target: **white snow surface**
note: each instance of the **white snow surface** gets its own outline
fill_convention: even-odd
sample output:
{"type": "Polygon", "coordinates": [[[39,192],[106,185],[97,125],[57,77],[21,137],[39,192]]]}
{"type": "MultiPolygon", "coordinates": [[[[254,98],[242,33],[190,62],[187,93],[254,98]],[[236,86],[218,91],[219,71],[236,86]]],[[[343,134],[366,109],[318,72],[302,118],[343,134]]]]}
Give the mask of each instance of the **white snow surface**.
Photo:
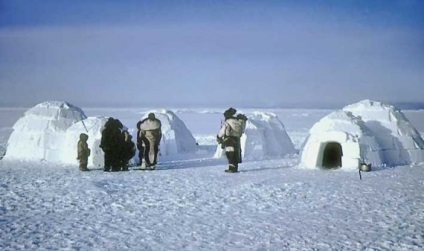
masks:
{"type": "MultiPolygon", "coordinates": [[[[288,135],[284,126],[275,113],[255,111],[251,115],[247,114],[248,118],[245,131],[240,140],[242,152],[243,160],[258,160],[282,157],[288,154],[295,154],[295,149],[293,143],[288,135]]],[[[218,145],[215,154],[215,158],[220,158],[225,155],[223,150],[220,145],[218,145]]]]}
{"type": "MultiPolygon", "coordinates": [[[[197,153],[184,159],[165,160],[161,157],[156,171],[141,171],[130,168],[128,172],[105,173],[99,168],[94,168],[89,172],[80,172],[76,164],[58,164],[35,161],[0,160],[0,250],[214,250],[424,250],[424,164],[390,167],[379,167],[368,173],[362,173],[362,181],[356,172],[298,168],[300,156],[294,155],[259,161],[244,161],[240,166],[240,173],[234,174],[225,173],[226,161],[212,158],[217,145],[200,145],[203,150],[202,154],[197,153]]],[[[298,142],[303,141],[314,123],[331,111],[325,110],[269,109],[283,119],[288,134],[298,142]]],[[[209,143],[219,129],[220,112],[181,111],[178,115],[200,142],[209,143]]],[[[83,110],[91,117],[110,116],[118,118],[125,124],[135,125],[140,117],[140,108],[121,109],[91,108],[83,110]]],[[[7,140],[13,124],[26,109],[0,110],[0,139],[7,140]]],[[[408,111],[408,119],[414,122],[420,132],[424,133],[424,111],[408,111]]]]}

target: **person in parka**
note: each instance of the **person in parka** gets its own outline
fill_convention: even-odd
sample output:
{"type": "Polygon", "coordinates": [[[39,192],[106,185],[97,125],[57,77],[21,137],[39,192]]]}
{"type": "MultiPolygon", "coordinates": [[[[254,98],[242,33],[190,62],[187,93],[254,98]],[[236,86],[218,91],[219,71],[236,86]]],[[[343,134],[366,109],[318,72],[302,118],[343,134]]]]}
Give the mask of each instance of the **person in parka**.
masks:
{"type": "Polygon", "coordinates": [[[91,151],[88,146],[87,142],[88,138],[88,135],[84,133],[81,133],[79,137],[80,139],[77,144],[77,158],[79,161],[79,169],[82,171],[89,171],[88,167],[87,169],[88,162],[88,158],[90,155],[91,151]]]}
{"type": "Polygon", "coordinates": [[[137,133],[136,144],[138,151],[138,155],[139,161],[137,165],[137,166],[141,166],[142,165],[142,161],[144,157],[144,150],[145,152],[143,141],[140,135],[140,125],[142,121],[138,121],[136,126],[137,130],[137,133]]]}
{"type": "MultiPolygon", "coordinates": [[[[161,126],[161,121],[155,117],[155,113],[149,113],[147,118],[142,120],[138,125],[138,136],[137,141],[139,146],[139,150],[144,148],[144,152],[140,153],[144,156],[145,164],[145,168],[155,169],[155,165],[157,164],[157,157],[159,149],[160,142],[162,137],[161,126]]],[[[144,169],[143,165],[141,165],[142,159],[140,159],[140,164],[142,169],[144,169]]]]}
{"type": "Polygon", "coordinates": [[[239,114],[235,117],[237,111],[233,108],[230,108],[224,112],[224,116],[225,120],[222,124],[221,128],[217,136],[217,141],[222,147],[225,151],[229,166],[227,172],[238,172],[238,164],[242,162],[242,157],[240,139],[245,130],[247,118],[244,114],[239,114]]]}
{"type": "Polygon", "coordinates": [[[128,171],[128,164],[130,160],[134,157],[136,151],[134,142],[132,140],[132,136],[127,132],[129,131],[125,131],[123,132],[124,138],[124,142],[122,156],[122,163],[121,165],[122,171],[128,171]]]}
{"type": "Polygon", "coordinates": [[[111,117],[105,124],[103,129],[100,147],[104,153],[104,171],[119,171],[121,168],[122,158],[121,156],[124,143],[124,136],[122,133],[122,129],[123,125],[120,121],[111,117]]]}

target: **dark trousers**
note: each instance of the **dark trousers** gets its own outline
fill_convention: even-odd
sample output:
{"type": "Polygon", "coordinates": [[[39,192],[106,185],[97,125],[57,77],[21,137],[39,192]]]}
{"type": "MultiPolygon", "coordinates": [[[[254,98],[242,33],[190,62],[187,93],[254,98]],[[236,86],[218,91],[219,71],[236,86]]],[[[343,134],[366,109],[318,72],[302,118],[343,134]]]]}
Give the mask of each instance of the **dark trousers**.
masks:
{"type": "Polygon", "coordinates": [[[234,171],[238,171],[238,164],[242,162],[240,138],[236,137],[228,137],[225,142],[226,150],[226,156],[228,161],[229,166],[229,170],[234,171]],[[227,150],[228,148],[226,147],[231,147],[235,150],[233,151],[229,151],[227,150]]]}
{"type": "Polygon", "coordinates": [[[105,171],[109,171],[111,169],[113,160],[112,153],[108,151],[106,152],[104,152],[104,169],[105,171]]]}
{"type": "Polygon", "coordinates": [[[115,171],[119,171],[121,168],[121,159],[119,155],[119,153],[112,151],[106,151],[108,152],[104,152],[104,170],[107,171],[111,171],[109,170],[115,171]]]}

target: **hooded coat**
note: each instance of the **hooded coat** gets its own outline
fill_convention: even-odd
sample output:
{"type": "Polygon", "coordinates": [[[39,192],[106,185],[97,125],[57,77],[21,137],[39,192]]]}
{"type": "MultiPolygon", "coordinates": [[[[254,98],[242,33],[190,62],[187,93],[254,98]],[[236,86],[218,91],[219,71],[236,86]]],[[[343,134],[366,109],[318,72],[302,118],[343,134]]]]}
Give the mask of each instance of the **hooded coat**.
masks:
{"type": "Polygon", "coordinates": [[[78,141],[77,148],[77,159],[80,160],[85,160],[89,157],[91,152],[89,148],[88,149],[87,139],[88,141],[88,136],[87,134],[81,133],[80,136],[80,140],[78,141]]]}

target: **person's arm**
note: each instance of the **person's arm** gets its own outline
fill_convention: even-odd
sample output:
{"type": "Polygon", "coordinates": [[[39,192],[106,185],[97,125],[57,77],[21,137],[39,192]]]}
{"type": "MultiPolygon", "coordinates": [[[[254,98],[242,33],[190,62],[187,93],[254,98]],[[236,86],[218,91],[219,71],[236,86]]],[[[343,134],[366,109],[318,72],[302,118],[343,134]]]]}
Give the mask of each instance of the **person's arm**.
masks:
{"type": "Polygon", "coordinates": [[[225,137],[226,136],[227,126],[226,122],[224,122],[221,127],[219,132],[218,133],[217,137],[221,139],[225,137]]]}

